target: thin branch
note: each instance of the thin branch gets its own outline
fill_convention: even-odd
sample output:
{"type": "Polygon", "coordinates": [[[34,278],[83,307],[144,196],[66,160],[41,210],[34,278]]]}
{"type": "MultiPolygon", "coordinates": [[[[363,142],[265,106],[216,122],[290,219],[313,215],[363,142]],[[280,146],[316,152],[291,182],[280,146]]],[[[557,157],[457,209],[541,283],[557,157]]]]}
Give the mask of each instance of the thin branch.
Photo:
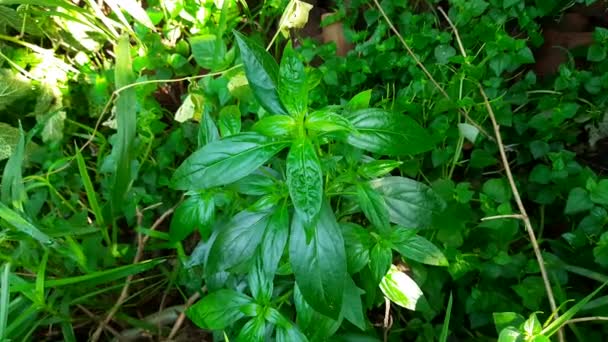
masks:
{"type": "MultiPolygon", "coordinates": [[[[91,338],[92,342],[98,341],[105,326],[107,326],[117,312],[128,297],[128,292],[132,281],[135,275],[129,275],[126,280],[118,299],[112,308],[108,313],[106,317],[98,326],[91,338]]],[[[132,264],[138,264],[142,258],[145,246],[150,236],[148,235],[142,237],[142,234],[138,233],[137,236],[137,240],[138,244],[136,254],[133,260],[132,264]]],[[[151,228],[151,230],[155,230],[175,209],[171,208],[161,215],[154,223],[151,228]]],[[[138,221],[141,220],[141,214],[138,214],[138,221]]]]}
{"type": "Polygon", "coordinates": [[[515,182],[508,161],[500,132],[500,127],[497,122],[494,113],[487,96],[480,84],[479,86],[480,93],[484,99],[485,105],[493,125],[503,165],[516,202],[521,215],[521,219],[529,236],[540,270],[548,297],[549,303],[553,312],[555,312],[555,318],[558,318],[556,304],[550,281],[545,267],[545,263],[533,229],[515,182]]]}
{"type": "MultiPolygon", "coordinates": [[[[506,174],[516,203],[520,214],[520,218],[523,222],[526,230],[529,236],[539,267],[547,295],[549,303],[555,319],[559,317],[555,300],[551,284],[545,266],[545,262],[543,257],[532,226],[514,179],[507,156],[500,131],[500,127],[497,122],[494,112],[487,95],[481,84],[478,84],[479,91],[484,101],[485,106],[492,123],[497,144],[499,148],[502,163],[506,174]]],[[[458,30],[444,11],[439,7],[440,14],[442,14],[455,34],[462,55],[466,58],[466,52],[461,41],[458,30]]],[[[561,328],[558,332],[558,338],[560,342],[565,341],[563,331],[561,328]]]]}
{"type": "Polygon", "coordinates": [[[180,314],[171,330],[171,331],[167,339],[172,340],[177,334],[179,330],[183,324],[185,320],[186,316],[185,311],[191,306],[200,298],[200,293],[202,292],[206,292],[206,287],[203,287],[200,292],[195,293],[189,298],[185,304],[183,311],[180,314]]]}
{"type": "Polygon", "coordinates": [[[385,309],[383,325],[384,331],[384,342],[387,342],[390,329],[392,325],[392,319],[390,313],[391,303],[389,299],[390,298],[385,297],[385,309]]]}
{"type": "MultiPolygon", "coordinates": [[[[408,53],[413,59],[427,77],[436,88],[445,98],[450,99],[450,96],[436,80],[416,55],[409,45],[404,39],[387,15],[377,0],[373,0],[376,6],[390,28],[395,34],[408,53]]],[[[468,113],[461,109],[459,109],[460,114],[472,125],[476,127],[480,132],[490,139],[492,138],[483,127],[482,127],[469,116],[468,113]]]]}
{"type": "Polygon", "coordinates": [[[608,317],[602,316],[594,316],[590,317],[585,317],[577,318],[566,321],[565,325],[566,324],[574,324],[583,322],[602,321],[608,321],[608,317]]]}
{"type": "Polygon", "coordinates": [[[501,219],[505,219],[509,218],[523,220],[524,218],[524,216],[520,214],[509,214],[507,215],[500,215],[485,217],[481,219],[481,221],[485,221],[501,219]]]}

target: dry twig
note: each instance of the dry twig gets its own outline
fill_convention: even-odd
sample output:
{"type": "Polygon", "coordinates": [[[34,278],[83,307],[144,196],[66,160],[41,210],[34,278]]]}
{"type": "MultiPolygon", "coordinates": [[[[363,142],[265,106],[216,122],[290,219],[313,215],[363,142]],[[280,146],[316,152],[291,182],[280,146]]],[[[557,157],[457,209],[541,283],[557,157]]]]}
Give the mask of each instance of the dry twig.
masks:
{"type": "MultiPolygon", "coordinates": [[[[513,176],[502,139],[499,126],[496,119],[491,105],[483,87],[479,84],[479,91],[484,101],[485,106],[493,126],[495,136],[504,169],[512,191],[517,206],[520,213],[513,215],[503,215],[503,218],[517,218],[522,221],[528,234],[538,263],[550,306],[555,318],[558,318],[558,311],[550,281],[545,266],[545,262],[543,257],[528,215],[522,201],[513,176]]],[[[449,17],[440,6],[438,9],[448,23],[455,35],[461,54],[466,58],[466,52],[464,48],[457,29],[449,17]]],[[[558,337],[560,341],[564,341],[563,331],[560,329],[558,332],[558,337]]],[[[489,217],[485,220],[500,218],[502,217],[489,217]]]]}
{"type": "MultiPolygon", "coordinates": [[[[98,326],[91,338],[92,342],[98,341],[105,326],[107,326],[127,298],[130,285],[133,279],[134,275],[129,275],[126,280],[120,295],[118,299],[112,308],[108,313],[106,317],[98,326]]],[[[142,259],[145,245],[149,239],[149,234],[143,237],[138,232],[137,239],[138,244],[136,254],[133,260],[132,264],[137,264],[142,259]]],[[[155,230],[168,216],[172,214],[175,208],[171,208],[162,214],[154,223],[150,229],[155,230]]],[[[141,213],[138,212],[138,223],[141,223],[141,213]]]]}

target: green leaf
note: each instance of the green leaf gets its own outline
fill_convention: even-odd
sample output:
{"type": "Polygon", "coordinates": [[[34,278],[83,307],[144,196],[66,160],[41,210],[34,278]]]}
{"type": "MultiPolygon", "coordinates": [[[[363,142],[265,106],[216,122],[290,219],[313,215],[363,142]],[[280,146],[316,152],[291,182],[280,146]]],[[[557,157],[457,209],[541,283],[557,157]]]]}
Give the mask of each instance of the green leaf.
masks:
{"type": "Polygon", "coordinates": [[[24,218],[18,213],[8,207],[2,203],[0,203],[0,218],[17,231],[29,236],[42,244],[47,246],[51,246],[55,244],[52,238],[47,235],[34,225],[24,218]]]}
{"type": "Polygon", "coordinates": [[[254,342],[258,341],[262,342],[266,341],[266,324],[264,319],[259,317],[255,317],[251,319],[244,325],[236,339],[237,342],[254,342]]]}
{"type": "Polygon", "coordinates": [[[401,161],[387,160],[375,160],[359,165],[358,173],[362,176],[368,178],[375,178],[384,176],[388,174],[393,170],[401,165],[402,163],[401,161]]]}
{"type": "Polygon", "coordinates": [[[291,199],[299,216],[304,222],[311,223],[320,211],[323,193],[323,176],[319,160],[312,144],[307,138],[302,138],[295,141],[291,147],[286,162],[286,179],[291,199]]]}
{"type": "Polygon", "coordinates": [[[252,130],[269,137],[285,137],[293,135],[296,126],[296,122],[293,117],[289,116],[280,116],[274,115],[272,116],[266,116],[257,122],[253,125],[252,130]]]}
{"type": "Polygon", "coordinates": [[[419,236],[412,236],[404,241],[400,240],[392,241],[392,247],[404,257],[425,264],[436,266],[448,266],[448,261],[439,248],[423,237],[419,236]]]}
{"type": "Polygon", "coordinates": [[[364,314],[361,298],[361,295],[365,292],[357,287],[355,283],[349,275],[346,278],[346,285],[345,283],[342,311],[344,318],[359,328],[363,331],[366,329],[366,320],[364,314]]]}
{"type": "Polygon", "coordinates": [[[542,328],[542,324],[541,323],[538,319],[535,313],[532,313],[529,318],[529,319],[525,321],[522,328],[528,336],[533,336],[537,335],[541,332],[542,328]]]}
{"type": "Polygon", "coordinates": [[[263,257],[258,255],[255,262],[252,267],[249,271],[247,275],[249,288],[251,292],[251,294],[258,304],[263,305],[269,303],[272,296],[273,288],[273,282],[272,276],[274,276],[274,273],[268,277],[268,275],[263,268],[262,264],[263,262],[263,257]]]}
{"type": "Polygon", "coordinates": [[[179,190],[204,189],[231,183],[240,179],[255,171],[277,153],[289,144],[283,141],[276,141],[256,133],[242,133],[209,143],[189,156],[175,172],[172,179],[172,187],[179,190]]]}
{"type": "Polygon", "coordinates": [[[373,189],[371,187],[368,183],[360,183],[356,185],[357,193],[357,197],[358,203],[366,217],[371,223],[381,231],[388,231],[390,228],[389,215],[386,203],[382,195],[373,189]]]}
{"type": "Polygon", "coordinates": [[[305,123],[305,127],[309,130],[320,133],[326,133],[338,131],[352,131],[353,128],[350,122],[343,116],[333,112],[329,110],[320,110],[311,113],[307,115],[305,123]]]}
{"type": "Polygon", "coordinates": [[[294,295],[293,293],[295,308],[298,316],[296,317],[298,325],[309,337],[311,341],[323,341],[336,332],[340,326],[342,321],[342,317],[336,320],[326,316],[314,310],[305,299],[298,285],[294,286],[294,295]]]}
{"type": "Polygon", "coordinates": [[[219,228],[219,232],[210,248],[207,266],[210,275],[219,271],[227,270],[236,266],[243,268],[247,268],[251,263],[256,251],[262,240],[266,228],[270,221],[270,212],[258,212],[242,211],[236,215],[228,222],[223,226],[219,228]]]}
{"type": "Polygon", "coordinates": [[[374,284],[379,284],[390,268],[393,257],[392,252],[390,246],[385,245],[382,241],[375,244],[371,250],[370,255],[370,260],[369,267],[372,274],[372,280],[374,284]]]}
{"type": "Polygon", "coordinates": [[[565,214],[570,215],[582,212],[589,210],[593,207],[593,203],[588,192],[584,188],[576,187],[571,189],[569,194],[564,212],[565,214]]]}
{"type": "Polygon", "coordinates": [[[608,205],[608,179],[604,179],[599,181],[597,185],[590,193],[590,199],[595,203],[603,205],[608,205]]]}
{"type": "Polygon", "coordinates": [[[369,252],[372,246],[370,242],[372,238],[368,231],[361,226],[351,223],[341,223],[340,225],[342,229],[343,235],[345,242],[345,247],[347,258],[348,271],[350,274],[354,274],[360,271],[368,264],[370,259],[369,252]]]}
{"type": "Polygon", "coordinates": [[[304,334],[297,329],[294,325],[290,325],[290,326],[286,328],[277,326],[276,329],[276,342],[308,342],[308,340],[304,334]]]}
{"type": "Polygon", "coordinates": [[[308,107],[308,87],[305,69],[303,64],[296,54],[291,45],[291,41],[289,41],[284,49],[279,69],[279,74],[278,91],[280,99],[289,113],[294,116],[304,116],[308,107]]]}
{"type": "Polygon", "coordinates": [[[171,220],[169,233],[171,242],[176,242],[181,241],[191,234],[195,229],[199,229],[203,237],[207,238],[210,232],[215,213],[215,206],[214,199],[212,194],[206,194],[202,196],[198,195],[189,197],[176,208],[171,220]]]}
{"type": "Polygon", "coordinates": [[[373,90],[369,89],[356,94],[348,103],[347,102],[346,109],[350,111],[354,111],[367,108],[369,107],[371,99],[372,91],[373,90]]]}
{"type": "Polygon", "coordinates": [[[186,314],[190,320],[196,324],[200,329],[221,330],[226,328],[244,316],[240,308],[252,302],[251,298],[245,295],[229,289],[222,289],[205,296],[199,301],[186,310],[186,314]]]}
{"type": "Polygon", "coordinates": [[[525,322],[525,318],[519,314],[514,312],[494,312],[493,315],[494,323],[497,329],[497,333],[499,333],[503,330],[508,327],[518,327],[525,322]]]}
{"type": "Polygon", "coordinates": [[[490,179],[483,184],[482,191],[491,198],[495,201],[499,203],[505,203],[509,201],[512,197],[512,193],[510,188],[506,180],[502,178],[497,178],[493,179],[490,179]]]}
{"type": "Polygon", "coordinates": [[[606,59],[608,49],[604,45],[595,43],[591,45],[588,50],[587,56],[587,60],[591,61],[592,62],[600,62],[606,59]]]}
{"type": "Polygon", "coordinates": [[[269,278],[275,274],[286,245],[289,234],[289,227],[287,207],[283,205],[273,212],[266,228],[262,241],[260,251],[263,263],[263,268],[269,278]]]}
{"type": "Polygon", "coordinates": [[[514,327],[510,327],[503,329],[500,333],[498,338],[498,342],[523,342],[524,340],[524,335],[520,332],[514,327]]]}
{"type": "MultiPolygon", "coordinates": [[[[202,106],[203,111],[199,127],[198,142],[198,146],[201,147],[205,146],[214,141],[219,140],[220,137],[218,129],[211,115],[211,106],[202,106]]],[[[194,102],[196,98],[193,96],[192,98],[194,102]]]]}
{"type": "Polygon", "coordinates": [[[390,269],[386,275],[382,280],[380,284],[380,288],[384,295],[394,303],[409,310],[415,311],[418,301],[423,297],[423,293],[416,283],[406,274],[398,270],[398,269],[395,265],[391,265],[390,269]]]}
{"type": "Polygon", "coordinates": [[[356,131],[351,133],[348,137],[348,143],[354,146],[368,151],[385,155],[396,156],[414,155],[428,151],[434,148],[435,142],[431,135],[415,121],[407,116],[376,108],[369,108],[347,113],[346,117],[350,120],[356,131]]]}
{"type": "Polygon", "coordinates": [[[241,34],[235,31],[234,33],[239,49],[247,78],[254,95],[262,107],[272,114],[281,114],[286,115],[289,114],[280,100],[277,89],[279,67],[270,54],[264,50],[264,48],[255,43],[241,34]]]}
{"type": "MultiPolygon", "coordinates": [[[[131,186],[133,172],[132,174],[133,146],[136,134],[137,118],[135,108],[138,108],[135,88],[131,87],[122,91],[117,98],[115,107],[117,123],[117,136],[115,144],[112,151],[116,161],[116,167],[114,173],[114,182],[112,190],[112,207],[114,212],[122,210],[124,199],[131,186]]],[[[115,76],[115,84],[117,89],[130,85],[134,79],[131,62],[131,57],[130,53],[131,49],[129,36],[124,35],[120,37],[115,48],[116,61],[115,76]]]]}
{"type": "Polygon", "coordinates": [[[223,59],[226,55],[226,45],[222,38],[212,34],[205,34],[196,36],[190,38],[189,41],[191,48],[192,54],[197,64],[203,68],[212,70],[214,71],[222,68],[223,64],[223,59]]]}
{"type": "Polygon", "coordinates": [[[343,237],[333,212],[328,203],[324,201],[311,239],[308,242],[304,221],[296,212],[292,222],[290,241],[290,259],[297,285],[300,289],[305,300],[317,311],[332,318],[338,318],[341,310],[347,268],[343,237]]]}
{"type": "Polygon", "coordinates": [[[446,64],[448,63],[450,58],[456,55],[456,51],[452,46],[443,44],[435,47],[434,54],[438,64],[446,64]]]}
{"type": "Polygon", "coordinates": [[[222,137],[226,137],[240,133],[241,129],[241,114],[238,106],[234,105],[228,105],[230,106],[225,106],[220,110],[219,117],[219,127],[222,137]]]}
{"type": "Polygon", "coordinates": [[[407,228],[423,228],[431,225],[433,214],[443,211],[444,204],[442,200],[435,194],[431,188],[419,182],[403,177],[390,176],[370,181],[371,187],[382,194],[388,207],[389,217],[392,222],[407,228]]]}

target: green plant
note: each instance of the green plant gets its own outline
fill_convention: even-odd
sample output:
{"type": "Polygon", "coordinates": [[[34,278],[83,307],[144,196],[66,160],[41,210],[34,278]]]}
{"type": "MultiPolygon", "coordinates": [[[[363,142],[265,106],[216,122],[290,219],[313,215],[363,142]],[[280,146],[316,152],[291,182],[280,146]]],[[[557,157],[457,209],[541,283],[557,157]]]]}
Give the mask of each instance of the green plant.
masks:
{"type": "Polygon", "coordinates": [[[370,91],[360,93],[343,106],[334,105],[316,109],[309,107],[308,95],[316,85],[298,55],[289,44],[285,47],[279,66],[263,48],[239,33],[235,33],[245,73],[253,94],[266,113],[252,125],[250,132],[232,132],[201,146],[173,173],[172,184],[173,188],[189,191],[190,197],[178,207],[171,227],[173,236],[182,239],[198,227],[204,236],[211,235],[204,267],[209,294],[187,311],[190,318],[205,329],[226,329],[243,317],[249,317],[238,335],[242,338],[264,339],[267,334],[266,324],[276,326],[276,339],[303,339],[302,331],[320,338],[332,336],[344,319],[363,330],[369,325],[363,311],[384,302],[379,290],[396,303],[413,310],[425,303],[417,286],[404,272],[394,269],[387,274],[393,261],[392,251],[396,250],[407,260],[437,266],[447,266],[447,260],[435,245],[418,233],[419,229],[429,227],[433,213],[442,210],[443,202],[428,186],[411,179],[390,174],[401,163],[397,160],[373,158],[379,156],[404,157],[431,150],[436,143],[429,133],[410,117],[390,110],[369,107],[370,91]],[[289,311],[281,313],[280,307],[293,302],[299,329],[290,322],[289,311]],[[245,281],[247,289],[235,285],[245,281]],[[312,322],[323,322],[322,329],[312,322]],[[218,198],[230,198],[222,203],[218,198]]]}

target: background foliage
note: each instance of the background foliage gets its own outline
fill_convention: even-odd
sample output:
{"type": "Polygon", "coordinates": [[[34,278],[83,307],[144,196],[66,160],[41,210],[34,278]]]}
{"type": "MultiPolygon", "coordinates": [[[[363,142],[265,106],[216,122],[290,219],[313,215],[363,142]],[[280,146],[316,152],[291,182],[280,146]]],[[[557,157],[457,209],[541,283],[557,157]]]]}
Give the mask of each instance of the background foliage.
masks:
{"type": "Polygon", "coordinates": [[[259,2],[183,0],[115,1],[46,1],[0,0],[0,165],[3,169],[0,201],[0,340],[111,340],[150,336],[180,340],[441,340],[558,340],[601,341],[606,334],[607,296],[595,290],[608,280],[608,180],[604,178],[608,75],[606,5],[604,1],[570,1],[494,0],[313,2],[314,7],[284,0],[259,2]],[[537,238],[561,317],[552,321],[552,310],[530,238],[517,214],[521,213],[501,159],[487,104],[497,120],[513,177],[537,238]],[[341,40],[323,40],[338,25],[341,40]]]}

